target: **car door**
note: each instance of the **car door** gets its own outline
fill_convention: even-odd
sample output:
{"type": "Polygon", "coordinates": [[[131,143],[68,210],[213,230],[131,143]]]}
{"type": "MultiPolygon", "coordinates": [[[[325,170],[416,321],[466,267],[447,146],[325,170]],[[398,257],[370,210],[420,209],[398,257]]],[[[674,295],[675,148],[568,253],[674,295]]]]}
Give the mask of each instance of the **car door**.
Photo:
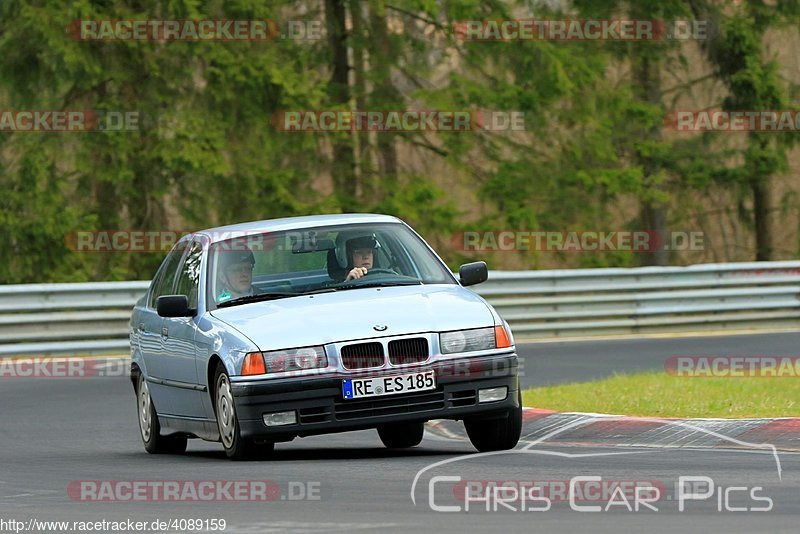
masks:
{"type": "MultiPolygon", "coordinates": [[[[202,397],[204,388],[200,386],[197,373],[195,340],[199,318],[196,314],[190,317],[182,317],[164,318],[162,325],[162,335],[164,346],[163,363],[167,371],[168,384],[171,388],[170,397],[174,414],[186,417],[200,417],[204,416],[202,397]]],[[[192,241],[178,268],[174,294],[187,296],[190,309],[197,310],[200,273],[203,253],[202,244],[198,241],[192,241]]]]}
{"type": "Polygon", "coordinates": [[[162,383],[163,379],[168,378],[169,370],[164,357],[164,345],[162,337],[162,328],[164,319],[157,314],[156,303],[159,296],[172,294],[176,279],[177,271],[187,247],[188,243],[181,242],[176,244],[167,256],[157,274],[151,289],[146,307],[141,311],[137,327],[140,350],[145,364],[145,373],[147,377],[151,396],[158,412],[162,414],[169,414],[173,412],[170,392],[170,388],[162,383]]]}

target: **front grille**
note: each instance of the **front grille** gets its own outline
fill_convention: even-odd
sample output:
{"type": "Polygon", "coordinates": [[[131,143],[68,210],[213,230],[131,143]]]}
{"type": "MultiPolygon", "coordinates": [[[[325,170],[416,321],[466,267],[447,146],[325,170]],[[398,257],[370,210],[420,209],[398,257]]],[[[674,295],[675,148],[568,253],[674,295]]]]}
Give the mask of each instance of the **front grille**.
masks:
{"type": "Polygon", "coordinates": [[[365,368],[378,367],[384,365],[384,353],[382,344],[378,342],[373,342],[369,343],[365,343],[349,345],[342,347],[340,354],[343,366],[347,369],[361,369],[365,368]]]}
{"type": "Polygon", "coordinates": [[[391,363],[395,365],[400,365],[418,363],[422,362],[428,359],[429,355],[428,340],[424,338],[412,338],[408,339],[393,340],[388,343],[389,358],[391,363]]]}
{"type": "Polygon", "coordinates": [[[475,404],[477,400],[476,391],[474,390],[463,390],[461,391],[456,391],[452,392],[451,402],[453,407],[458,407],[471,406],[475,404]]]}
{"type": "Polygon", "coordinates": [[[334,407],[336,420],[347,420],[388,415],[415,413],[445,409],[444,394],[441,390],[416,394],[399,396],[398,397],[374,400],[336,402],[334,407]]]}
{"type": "Polygon", "coordinates": [[[331,413],[328,407],[324,406],[314,407],[302,408],[298,410],[299,414],[299,424],[306,424],[324,422],[329,420],[331,413]]]}

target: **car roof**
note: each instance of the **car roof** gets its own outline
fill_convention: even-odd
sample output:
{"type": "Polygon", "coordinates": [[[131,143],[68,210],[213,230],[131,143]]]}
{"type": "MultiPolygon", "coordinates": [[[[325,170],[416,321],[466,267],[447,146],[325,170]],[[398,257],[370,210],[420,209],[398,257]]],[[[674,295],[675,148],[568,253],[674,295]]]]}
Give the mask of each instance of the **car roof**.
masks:
{"type": "Polygon", "coordinates": [[[255,233],[284,231],[288,230],[318,226],[331,226],[347,224],[370,223],[403,223],[398,217],[381,214],[361,213],[353,213],[351,214],[339,214],[317,215],[272,219],[240,223],[201,230],[183,237],[182,240],[190,238],[194,235],[203,234],[208,238],[210,243],[221,241],[246,233],[250,234],[255,233]]]}

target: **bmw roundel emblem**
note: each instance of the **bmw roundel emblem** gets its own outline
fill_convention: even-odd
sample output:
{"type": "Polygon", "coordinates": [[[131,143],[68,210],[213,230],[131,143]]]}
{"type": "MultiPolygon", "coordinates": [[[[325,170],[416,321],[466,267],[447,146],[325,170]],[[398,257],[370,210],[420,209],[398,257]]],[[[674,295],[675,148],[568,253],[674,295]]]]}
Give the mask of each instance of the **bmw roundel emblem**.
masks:
{"type": "Polygon", "coordinates": [[[386,325],[381,324],[377,324],[373,326],[373,329],[380,332],[387,330],[388,326],[386,325]]]}

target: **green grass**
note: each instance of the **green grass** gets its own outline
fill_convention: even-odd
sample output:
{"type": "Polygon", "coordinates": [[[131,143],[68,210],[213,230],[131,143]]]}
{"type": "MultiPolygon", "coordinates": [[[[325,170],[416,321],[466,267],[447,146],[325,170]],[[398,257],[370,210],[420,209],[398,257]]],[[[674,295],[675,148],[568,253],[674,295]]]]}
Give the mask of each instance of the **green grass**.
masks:
{"type": "Polygon", "coordinates": [[[791,377],[773,378],[691,378],[677,377],[659,372],[627,375],[616,375],[610,378],[589,382],[533,388],[523,391],[523,402],[525,406],[558,411],[590,412],[642,416],[665,417],[698,417],[721,418],[774,417],[800,416],[800,379],[791,377]]]}

